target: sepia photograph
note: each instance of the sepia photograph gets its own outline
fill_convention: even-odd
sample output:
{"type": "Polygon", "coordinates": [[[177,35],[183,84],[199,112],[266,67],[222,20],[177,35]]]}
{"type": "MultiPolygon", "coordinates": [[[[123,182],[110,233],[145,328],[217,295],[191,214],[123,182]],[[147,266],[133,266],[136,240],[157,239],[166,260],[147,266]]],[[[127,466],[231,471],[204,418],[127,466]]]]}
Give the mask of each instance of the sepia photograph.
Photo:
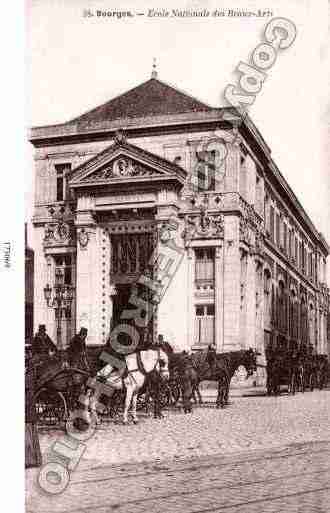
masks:
{"type": "MultiPolygon", "coordinates": [[[[266,5],[260,0],[223,1],[116,2],[101,0],[30,0],[25,3],[26,55],[26,168],[24,188],[24,332],[25,392],[25,512],[30,513],[143,513],[204,513],[208,512],[259,513],[330,513],[330,276],[328,257],[330,250],[330,183],[329,6],[328,1],[278,0],[266,5]]],[[[1,240],[4,273],[13,249],[6,240],[1,240]]]]}

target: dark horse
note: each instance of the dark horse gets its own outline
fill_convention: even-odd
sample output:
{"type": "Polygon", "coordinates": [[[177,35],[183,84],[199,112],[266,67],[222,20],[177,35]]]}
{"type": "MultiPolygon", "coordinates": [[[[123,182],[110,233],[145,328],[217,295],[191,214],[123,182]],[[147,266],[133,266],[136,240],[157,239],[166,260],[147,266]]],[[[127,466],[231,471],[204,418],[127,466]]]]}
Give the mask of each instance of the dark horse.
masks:
{"type": "Polygon", "coordinates": [[[267,394],[269,395],[273,394],[276,395],[280,394],[282,384],[287,386],[288,393],[294,395],[298,391],[304,391],[304,375],[305,371],[304,354],[295,345],[289,348],[281,347],[275,350],[268,348],[266,352],[267,366],[267,394]]]}
{"type": "Polygon", "coordinates": [[[222,407],[228,403],[230,383],[233,376],[237,369],[242,366],[247,370],[247,378],[251,376],[257,369],[257,354],[252,348],[245,350],[240,350],[223,353],[217,353],[213,361],[208,358],[208,350],[198,352],[192,355],[192,362],[198,376],[198,384],[195,390],[199,398],[199,402],[202,402],[198,386],[201,381],[216,381],[218,384],[218,391],[216,403],[217,407],[222,407]]]}
{"type": "Polygon", "coordinates": [[[181,351],[183,352],[169,354],[169,366],[170,374],[174,380],[176,380],[179,385],[184,413],[190,413],[192,410],[191,398],[193,397],[194,391],[199,382],[198,375],[193,366],[192,360],[186,351],[181,351]]]}

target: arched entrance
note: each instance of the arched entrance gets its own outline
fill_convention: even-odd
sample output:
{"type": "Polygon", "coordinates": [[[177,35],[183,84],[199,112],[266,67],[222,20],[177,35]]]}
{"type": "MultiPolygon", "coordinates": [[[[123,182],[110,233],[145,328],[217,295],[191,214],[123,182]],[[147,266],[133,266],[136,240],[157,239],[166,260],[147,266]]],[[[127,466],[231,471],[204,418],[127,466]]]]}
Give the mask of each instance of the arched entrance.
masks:
{"type": "MultiPolygon", "coordinates": [[[[146,278],[152,282],[154,267],[153,263],[155,244],[155,238],[153,233],[126,233],[110,235],[111,247],[111,264],[110,277],[111,283],[115,285],[116,293],[113,297],[113,302],[111,326],[111,331],[117,327],[131,324],[139,335],[139,347],[146,347],[153,342],[155,335],[155,305],[153,288],[145,286],[146,278]]],[[[128,335],[124,331],[118,340],[124,344],[128,335]]]]}

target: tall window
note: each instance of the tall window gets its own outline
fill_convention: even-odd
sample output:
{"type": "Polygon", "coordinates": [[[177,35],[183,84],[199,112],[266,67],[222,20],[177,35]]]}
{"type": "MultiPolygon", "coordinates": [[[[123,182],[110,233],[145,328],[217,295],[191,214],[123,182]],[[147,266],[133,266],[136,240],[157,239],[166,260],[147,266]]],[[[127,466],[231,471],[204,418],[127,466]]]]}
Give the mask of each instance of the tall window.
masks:
{"type": "Polygon", "coordinates": [[[264,325],[265,329],[269,329],[270,331],[271,325],[271,287],[272,285],[271,280],[271,276],[268,270],[267,269],[264,273],[264,325]]]}
{"type": "Polygon", "coordinates": [[[283,245],[285,253],[287,254],[287,249],[288,251],[287,244],[287,226],[284,222],[283,225],[283,245]]]}
{"type": "Polygon", "coordinates": [[[262,183],[261,179],[259,175],[256,175],[256,182],[255,201],[255,208],[257,212],[261,215],[262,213],[263,192],[262,183]]]}
{"type": "Polygon", "coordinates": [[[274,242],[274,234],[275,230],[274,225],[274,207],[272,206],[270,206],[270,217],[269,219],[270,223],[269,227],[271,240],[274,242]]]}
{"type": "Polygon", "coordinates": [[[246,186],[247,176],[247,172],[245,164],[245,156],[241,154],[240,157],[240,179],[239,188],[241,196],[245,199],[246,199],[247,188],[246,186]]]}
{"type": "Polygon", "coordinates": [[[287,312],[286,295],[284,282],[280,281],[278,287],[278,306],[277,310],[278,326],[280,330],[285,331],[287,326],[287,312]]]}
{"type": "Polygon", "coordinates": [[[303,243],[301,240],[299,243],[299,267],[302,271],[303,267],[303,243]]]}
{"type": "Polygon", "coordinates": [[[314,264],[314,268],[315,266],[314,272],[315,282],[318,283],[318,261],[317,252],[315,255],[314,264]]]}
{"type": "Polygon", "coordinates": [[[216,153],[215,149],[210,151],[204,151],[196,152],[197,164],[197,171],[198,189],[201,191],[215,191],[215,165],[216,153]]]}
{"type": "Polygon", "coordinates": [[[304,274],[306,271],[306,250],[304,241],[302,241],[302,251],[301,249],[302,255],[302,261],[301,259],[302,265],[302,270],[304,274]]]}
{"type": "Polygon", "coordinates": [[[289,319],[289,333],[291,337],[297,339],[298,337],[298,305],[297,296],[294,290],[290,290],[289,319]]]}
{"type": "Polygon", "coordinates": [[[298,259],[298,240],[295,236],[295,254],[294,252],[295,263],[298,267],[299,264],[298,259]]]}
{"type": "Polygon", "coordinates": [[[315,313],[314,308],[312,304],[310,304],[309,307],[309,317],[308,321],[309,325],[309,341],[315,348],[315,313]]]}
{"type": "Polygon", "coordinates": [[[195,279],[196,283],[201,284],[214,284],[214,248],[199,248],[195,250],[195,279]]]}
{"type": "Polygon", "coordinates": [[[55,284],[73,285],[72,274],[72,260],[71,255],[58,255],[54,257],[55,263],[55,284]]]}
{"type": "Polygon", "coordinates": [[[58,201],[62,201],[67,198],[66,197],[66,177],[68,173],[71,169],[71,164],[66,163],[64,164],[59,164],[55,165],[56,175],[56,200],[58,201]]]}
{"type": "Polygon", "coordinates": [[[293,254],[293,232],[290,228],[289,232],[289,236],[288,249],[289,257],[292,258],[293,254]]]}
{"type": "Polygon", "coordinates": [[[308,330],[308,316],[306,300],[303,296],[301,300],[300,311],[300,335],[301,339],[304,344],[306,343],[309,337],[308,330]]]}
{"type": "Polygon", "coordinates": [[[214,321],[215,313],[214,304],[206,304],[202,305],[195,305],[195,324],[194,345],[208,345],[214,343],[214,321]]]}
{"type": "Polygon", "coordinates": [[[281,243],[280,240],[280,215],[278,214],[276,214],[276,242],[279,247],[281,243]]]}

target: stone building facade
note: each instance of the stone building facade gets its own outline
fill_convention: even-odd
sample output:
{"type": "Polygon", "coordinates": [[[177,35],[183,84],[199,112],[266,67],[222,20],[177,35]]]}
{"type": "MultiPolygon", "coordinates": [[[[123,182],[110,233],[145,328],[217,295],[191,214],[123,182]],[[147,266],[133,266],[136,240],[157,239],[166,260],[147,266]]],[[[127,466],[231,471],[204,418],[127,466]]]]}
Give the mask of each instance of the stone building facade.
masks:
{"type": "Polygon", "coordinates": [[[213,108],[159,80],[154,73],[151,79],[103,105],[65,124],[32,128],[30,138],[35,150],[36,191],[34,216],[35,282],[35,328],[41,323],[47,325],[49,334],[56,338],[55,310],[46,306],[44,290],[47,284],[54,290],[59,275],[64,284],[71,285],[75,296],[62,329],[62,344],[81,326],[88,327],[88,344],[103,344],[119,325],[133,324],[133,312],[139,311],[139,318],[134,320],[139,337],[155,338],[160,332],[177,349],[198,349],[214,341],[219,351],[253,347],[263,353],[267,344],[278,341],[309,341],[319,353],[327,353],[327,305],[329,290],[326,285],[326,264],[329,248],[323,236],[318,232],[272,159],[270,149],[249,117],[242,119],[232,108],[213,108]]]}
{"type": "Polygon", "coordinates": [[[33,335],[33,307],[34,285],[34,253],[33,249],[29,246],[28,242],[27,231],[27,225],[25,222],[25,343],[31,343],[33,335]]]}

